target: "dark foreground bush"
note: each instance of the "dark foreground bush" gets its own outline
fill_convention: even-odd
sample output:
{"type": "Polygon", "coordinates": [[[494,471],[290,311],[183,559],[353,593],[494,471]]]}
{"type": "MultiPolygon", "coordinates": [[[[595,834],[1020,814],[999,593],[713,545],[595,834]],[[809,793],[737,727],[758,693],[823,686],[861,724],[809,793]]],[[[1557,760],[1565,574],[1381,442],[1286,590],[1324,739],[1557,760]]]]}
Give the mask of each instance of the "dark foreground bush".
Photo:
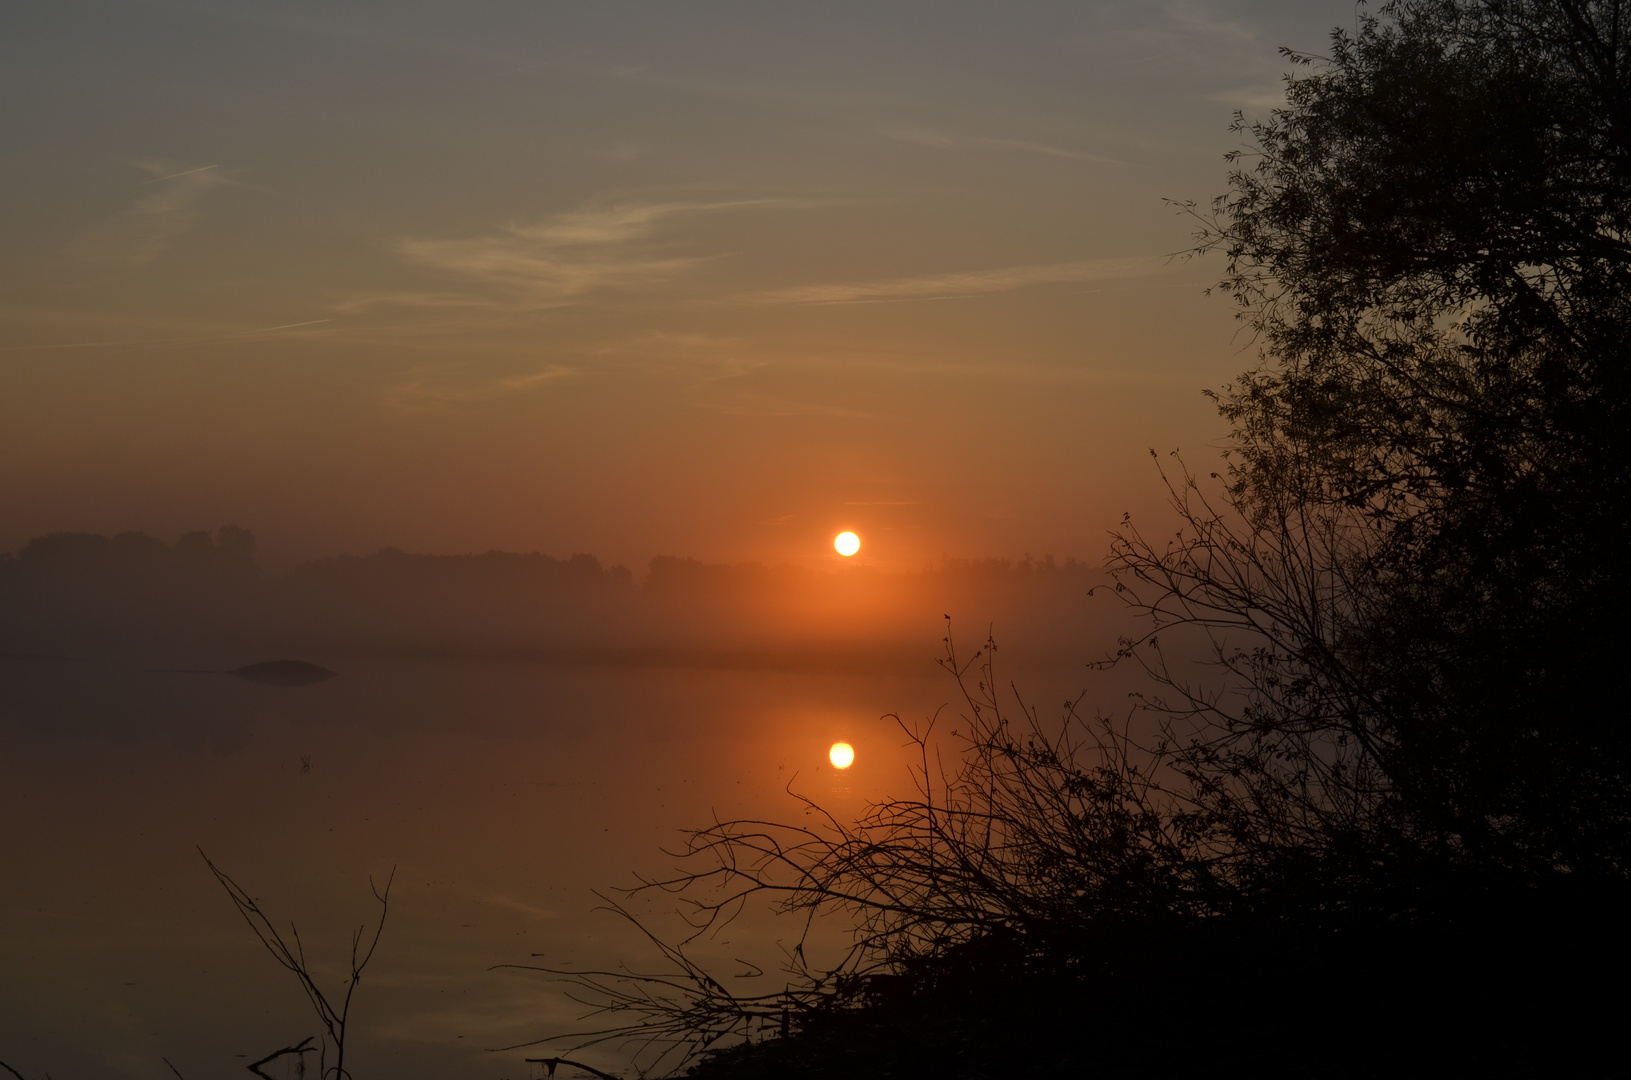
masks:
{"type": "Polygon", "coordinates": [[[1083,928],[1067,942],[1035,942],[1001,931],[888,977],[860,981],[835,996],[832,1006],[802,1012],[790,1034],[709,1054],[689,1075],[710,1080],[826,1080],[830,1078],[1163,1077],[1611,1077],[1627,1075],[1624,1029],[1630,999],[1618,974],[1631,957],[1622,921],[1628,897],[1597,892],[1490,905],[1489,898],[1467,897],[1465,909],[1410,924],[1371,922],[1319,930],[1279,917],[1217,919],[1203,923],[1083,928]]]}

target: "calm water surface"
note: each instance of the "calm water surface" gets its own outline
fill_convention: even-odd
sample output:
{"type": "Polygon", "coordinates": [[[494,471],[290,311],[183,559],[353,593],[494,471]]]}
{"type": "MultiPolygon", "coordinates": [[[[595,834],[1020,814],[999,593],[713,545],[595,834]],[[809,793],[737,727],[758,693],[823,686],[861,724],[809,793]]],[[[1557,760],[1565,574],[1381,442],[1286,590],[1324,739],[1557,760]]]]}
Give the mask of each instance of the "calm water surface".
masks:
{"type": "MultiPolygon", "coordinates": [[[[316,686],[284,689],[221,676],[154,673],[133,664],[13,657],[0,660],[0,959],[0,1058],[31,1077],[172,1077],[165,1057],[188,1079],[241,1074],[244,1063],[317,1031],[295,982],[261,951],[199,858],[201,847],[281,921],[296,920],[309,954],[338,983],[351,929],[376,913],[367,886],[397,868],[388,926],[356,999],[348,1062],[357,1077],[524,1078],[535,1050],[494,1053],[488,1049],[567,1030],[582,1011],[542,976],[491,968],[515,961],[591,965],[649,961],[636,936],[616,918],[596,911],[593,893],[675,865],[661,850],[713,815],[798,818],[788,784],[844,817],[907,785],[908,752],[889,712],[921,720],[956,691],[931,663],[898,675],[544,666],[513,663],[320,658],[343,674],[316,686]],[[841,738],[857,747],[856,765],[840,774],[825,762],[828,746],[841,738]]],[[[706,946],[729,969],[738,955],[772,963],[789,928],[760,920],[706,946]]],[[[1018,676],[1040,700],[1063,700],[1087,680],[1078,668],[1061,666],[1018,676]]],[[[615,1068],[624,1060],[606,1052],[585,1058],[615,1068]]]]}

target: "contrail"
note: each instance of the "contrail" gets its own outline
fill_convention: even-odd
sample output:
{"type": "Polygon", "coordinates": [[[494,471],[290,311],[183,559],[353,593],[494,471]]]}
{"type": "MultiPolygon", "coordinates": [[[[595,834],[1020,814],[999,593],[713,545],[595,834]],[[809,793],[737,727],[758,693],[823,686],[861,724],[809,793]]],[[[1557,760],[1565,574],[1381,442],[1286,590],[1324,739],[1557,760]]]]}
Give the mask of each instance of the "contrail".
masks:
{"type": "Polygon", "coordinates": [[[315,320],[256,329],[244,333],[260,333],[320,324],[335,321],[331,318],[324,318],[326,319],[315,320]]]}
{"type": "Polygon", "coordinates": [[[151,184],[161,182],[167,180],[203,172],[217,168],[219,165],[211,165],[188,170],[150,180],[145,184],[151,184]]]}

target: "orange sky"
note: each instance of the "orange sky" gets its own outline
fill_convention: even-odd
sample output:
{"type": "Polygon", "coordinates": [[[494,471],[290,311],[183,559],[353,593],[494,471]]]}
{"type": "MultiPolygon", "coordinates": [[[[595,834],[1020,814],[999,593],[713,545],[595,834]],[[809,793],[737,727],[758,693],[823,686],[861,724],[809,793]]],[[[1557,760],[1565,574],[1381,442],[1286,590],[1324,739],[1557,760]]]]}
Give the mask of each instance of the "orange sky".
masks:
{"type": "Polygon", "coordinates": [[[1150,446],[1209,462],[1222,430],[1201,394],[1250,362],[1225,299],[1201,293],[1220,266],[1166,261],[1192,230],[1161,201],[1221,192],[1231,110],[1266,111],[1277,98],[1281,43],[1318,50],[1351,3],[807,4],[71,3],[17,6],[0,18],[0,85],[9,104],[0,177],[0,551],[52,529],[145,530],[166,537],[231,521],[255,530],[269,563],[394,544],[408,549],[586,551],[634,567],[663,552],[719,561],[827,559],[837,530],[855,528],[876,565],[914,568],[941,555],[1099,555],[1120,514],[1159,505],[1150,446]]]}

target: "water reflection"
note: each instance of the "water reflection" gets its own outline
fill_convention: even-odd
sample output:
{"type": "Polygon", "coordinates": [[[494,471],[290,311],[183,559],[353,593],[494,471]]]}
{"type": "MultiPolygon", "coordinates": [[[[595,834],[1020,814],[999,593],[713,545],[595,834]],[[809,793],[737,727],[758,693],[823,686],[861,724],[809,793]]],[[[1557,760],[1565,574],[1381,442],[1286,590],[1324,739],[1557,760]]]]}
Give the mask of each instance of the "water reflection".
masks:
{"type": "MultiPolygon", "coordinates": [[[[312,658],[343,676],[297,687],[143,670],[140,665],[15,656],[0,661],[0,860],[7,984],[0,992],[0,1047],[27,1074],[170,1077],[166,1057],[188,1076],[217,1074],[312,1033],[298,990],[249,937],[195,853],[200,844],[278,918],[296,920],[308,948],[337,978],[351,930],[371,912],[366,880],[400,866],[387,935],[360,991],[349,1059],[357,1075],[502,1077],[520,1074],[521,1056],[482,1052],[570,1025],[577,1010],[546,983],[490,965],[530,959],[597,965],[640,954],[637,937],[617,920],[595,913],[591,891],[670,864],[659,849],[712,816],[796,814],[788,784],[842,816],[903,783],[907,760],[889,711],[920,717],[948,698],[951,689],[926,661],[920,673],[884,674],[553,667],[493,662],[401,662],[362,657],[312,658]],[[841,772],[827,758],[837,740],[865,749],[841,772]]],[[[777,926],[749,920],[711,948],[775,968],[777,926]]],[[[1031,675],[1031,685],[1073,687],[1078,674],[1031,675]]]]}

